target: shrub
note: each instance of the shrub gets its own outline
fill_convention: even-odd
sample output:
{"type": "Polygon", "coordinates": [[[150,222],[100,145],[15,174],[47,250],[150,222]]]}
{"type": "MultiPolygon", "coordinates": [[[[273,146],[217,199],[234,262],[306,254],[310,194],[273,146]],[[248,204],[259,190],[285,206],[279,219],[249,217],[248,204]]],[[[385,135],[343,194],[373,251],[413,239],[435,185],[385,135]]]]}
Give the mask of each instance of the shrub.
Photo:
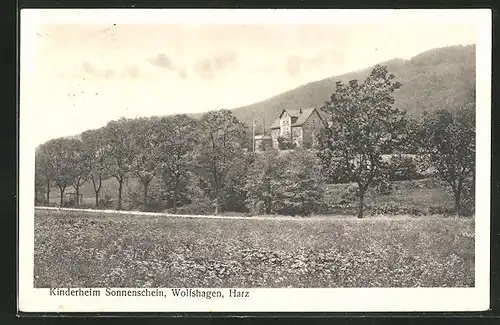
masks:
{"type": "Polygon", "coordinates": [[[111,196],[106,194],[104,197],[99,199],[99,208],[104,209],[108,209],[113,207],[113,201],[111,196]]]}
{"type": "Polygon", "coordinates": [[[465,182],[464,187],[465,187],[462,194],[461,211],[460,215],[467,216],[471,216],[475,214],[475,188],[474,179],[470,179],[465,182]]]}
{"type": "Polygon", "coordinates": [[[230,167],[225,178],[226,180],[224,186],[221,190],[220,201],[221,211],[241,212],[247,212],[249,211],[245,203],[247,192],[245,186],[250,167],[255,158],[253,153],[246,153],[241,156],[235,157],[233,162],[230,167]]]}
{"type": "Polygon", "coordinates": [[[293,142],[293,139],[280,136],[277,140],[278,140],[278,146],[280,150],[289,150],[294,149],[296,148],[296,144],[294,140],[293,142]]]}
{"type": "Polygon", "coordinates": [[[267,151],[256,157],[248,170],[245,187],[246,195],[245,203],[249,211],[253,214],[272,214],[272,204],[275,199],[275,194],[271,186],[271,181],[282,177],[284,167],[286,162],[284,159],[280,159],[276,151],[267,151]]]}
{"type": "Polygon", "coordinates": [[[283,155],[279,156],[272,152],[261,156],[252,164],[246,186],[247,194],[246,204],[249,209],[253,214],[262,213],[268,214],[273,213],[293,216],[298,215],[305,216],[319,211],[324,208],[323,181],[316,163],[316,156],[306,151],[298,150],[288,155],[283,155]]]}
{"type": "Polygon", "coordinates": [[[390,162],[388,164],[388,176],[390,181],[409,180],[415,179],[422,178],[422,176],[418,171],[417,164],[413,157],[399,155],[391,156],[390,162]]]}
{"type": "Polygon", "coordinates": [[[387,195],[391,193],[392,193],[392,191],[393,187],[391,182],[386,180],[382,180],[378,182],[375,188],[376,193],[380,195],[387,195]]]}

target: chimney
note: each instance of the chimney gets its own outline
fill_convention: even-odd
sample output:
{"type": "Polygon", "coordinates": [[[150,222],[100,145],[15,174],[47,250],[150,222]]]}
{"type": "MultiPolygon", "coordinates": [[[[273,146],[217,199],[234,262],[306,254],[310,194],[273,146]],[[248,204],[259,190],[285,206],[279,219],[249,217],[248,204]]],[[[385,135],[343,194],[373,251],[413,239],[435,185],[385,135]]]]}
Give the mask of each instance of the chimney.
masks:
{"type": "Polygon", "coordinates": [[[302,108],[299,108],[299,114],[302,114],[302,108]]]}

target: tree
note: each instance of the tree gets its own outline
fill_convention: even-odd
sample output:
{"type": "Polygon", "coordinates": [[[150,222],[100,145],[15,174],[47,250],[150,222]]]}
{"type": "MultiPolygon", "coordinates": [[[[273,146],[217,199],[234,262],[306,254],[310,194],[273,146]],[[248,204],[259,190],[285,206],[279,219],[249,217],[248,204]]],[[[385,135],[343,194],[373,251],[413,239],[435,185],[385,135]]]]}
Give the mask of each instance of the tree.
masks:
{"type": "Polygon", "coordinates": [[[73,169],[74,153],[72,149],[76,144],[75,143],[79,141],[74,139],[59,138],[51,140],[45,143],[45,153],[50,160],[54,173],[54,180],[60,192],[60,207],[64,206],[64,195],[65,189],[71,185],[73,180],[73,169]]]}
{"type": "Polygon", "coordinates": [[[107,124],[104,131],[104,137],[103,141],[105,142],[106,152],[109,158],[109,174],[117,180],[119,186],[118,189],[118,205],[117,209],[121,211],[122,207],[123,185],[130,173],[134,153],[133,146],[134,145],[131,130],[131,121],[127,119],[123,118],[117,121],[112,121],[107,124]]]}
{"type": "Polygon", "coordinates": [[[55,177],[55,169],[54,162],[55,158],[54,153],[51,149],[49,144],[50,142],[38,146],[35,153],[35,187],[36,191],[40,186],[45,186],[46,192],[46,204],[49,205],[50,201],[50,192],[51,184],[55,177]]]}
{"type": "Polygon", "coordinates": [[[155,119],[139,118],[130,122],[131,126],[130,134],[132,143],[131,148],[132,152],[130,169],[143,186],[143,209],[148,210],[148,190],[149,186],[159,169],[159,135],[160,131],[155,119]]]}
{"type": "Polygon", "coordinates": [[[182,184],[187,183],[186,179],[194,158],[194,151],[197,141],[197,126],[196,121],[186,115],[176,115],[169,117],[163,117],[159,122],[159,137],[158,142],[159,158],[164,169],[163,176],[164,181],[170,185],[171,195],[173,213],[177,213],[177,204],[182,184]]]}
{"type": "Polygon", "coordinates": [[[199,137],[200,143],[198,147],[198,157],[199,171],[204,178],[206,178],[210,187],[210,195],[213,200],[215,207],[215,214],[219,214],[220,202],[220,196],[225,185],[227,173],[234,161],[234,157],[243,153],[243,149],[242,145],[245,141],[246,131],[245,126],[228,110],[219,110],[206,113],[201,120],[199,129],[200,131],[199,137]]]}
{"type": "Polygon", "coordinates": [[[323,201],[323,178],[318,167],[317,158],[314,154],[300,148],[295,151],[284,154],[278,154],[274,152],[266,152],[256,157],[248,172],[246,187],[247,196],[245,201],[249,210],[255,214],[263,213],[267,214],[274,213],[294,216],[299,215],[305,216],[318,211],[323,201]]]}
{"type": "Polygon", "coordinates": [[[250,169],[251,166],[257,155],[250,151],[248,151],[234,157],[234,159],[228,169],[227,173],[225,186],[222,188],[220,198],[220,206],[224,211],[243,212],[249,211],[245,203],[247,195],[246,184],[250,169]]]}
{"type": "Polygon", "coordinates": [[[393,92],[401,87],[400,83],[396,81],[394,74],[389,74],[385,66],[377,65],[361,85],[357,80],[350,81],[347,85],[339,81],[329,101],[321,109],[328,114],[329,118],[325,119],[323,128],[318,137],[319,143],[318,155],[325,170],[332,169],[346,173],[346,178],[358,184],[358,195],[359,201],[358,218],[363,218],[364,197],[367,190],[383,176],[386,171],[385,164],[382,159],[383,154],[392,153],[401,148],[407,140],[404,132],[407,121],[404,113],[393,107],[394,101],[393,92]]]}
{"type": "Polygon", "coordinates": [[[278,178],[271,179],[271,189],[274,193],[273,209],[276,213],[294,216],[298,215],[305,216],[318,211],[322,205],[323,199],[323,180],[320,171],[316,162],[317,157],[305,150],[297,150],[290,155],[290,157],[283,156],[279,158],[286,161],[284,173],[278,178]]]}
{"type": "Polygon", "coordinates": [[[271,187],[273,180],[278,180],[284,178],[284,170],[286,167],[286,160],[280,159],[276,151],[266,151],[255,158],[249,169],[246,180],[245,189],[247,194],[245,201],[247,207],[252,214],[269,214],[273,213],[273,203],[275,200],[274,188],[271,187]]]}
{"type": "Polygon", "coordinates": [[[475,128],[475,104],[470,104],[457,110],[452,114],[446,110],[441,110],[437,111],[433,114],[424,114],[421,120],[420,125],[416,139],[420,146],[421,152],[427,160],[430,166],[434,168],[439,178],[445,182],[450,188],[455,200],[455,212],[457,216],[471,211],[463,211],[462,202],[464,198],[469,201],[472,206],[468,209],[473,210],[474,201],[469,198],[474,195],[475,177],[475,155],[476,151],[475,142],[476,137],[475,128]]]}
{"type": "Polygon", "coordinates": [[[104,140],[105,136],[105,129],[101,128],[96,130],[91,130],[84,132],[81,136],[84,150],[86,154],[88,169],[88,174],[89,178],[92,183],[95,196],[95,207],[99,208],[99,195],[102,188],[102,181],[108,178],[109,166],[109,155],[106,149],[106,144],[104,140]]]}
{"type": "Polygon", "coordinates": [[[84,149],[82,141],[78,140],[75,140],[70,143],[71,147],[69,149],[71,152],[71,164],[70,168],[71,184],[75,191],[76,196],[75,201],[76,207],[80,207],[80,189],[83,184],[87,181],[89,171],[89,167],[88,162],[87,153],[84,149]]]}

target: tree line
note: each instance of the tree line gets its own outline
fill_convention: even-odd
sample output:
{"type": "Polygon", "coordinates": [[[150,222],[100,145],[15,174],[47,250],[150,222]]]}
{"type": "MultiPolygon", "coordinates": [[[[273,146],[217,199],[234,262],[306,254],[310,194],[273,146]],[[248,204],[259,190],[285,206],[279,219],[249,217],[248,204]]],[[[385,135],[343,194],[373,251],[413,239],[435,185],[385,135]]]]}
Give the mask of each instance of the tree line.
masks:
{"type": "Polygon", "coordinates": [[[475,105],[467,102],[459,109],[442,108],[414,120],[395,107],[393,93],[402,86],[385,66],[377,65],[363,82],[353,80],[346,84],[338,81],[329,100],[321,108],[327,117],[318,136],[317,147],[312,150],[297,149],[287,153],[272,151],[257,154],[251,151],[251,135],[246,126],[233,116],[230,110],[219,110],[206,113],[199,121],[184,115],[116,120],[99,129],[84,132],[79,139],[60,138],[48,141],[36,148],[35,169],[35,187],[38,197],[43,188],[48,203],[52,185],[57,187],[60,194],[60,205],[64,206],[64,192],[71,187],[76,191],[76,206],[80,206],[79,193],[84,183],[91,184],[95,195],[95,206],[99,207],[103,181],[112,178],[117,182],[117,209],[123,209],[123,189],[127,180],[133,178],[141,184],[140,204],[145,211],[153,201],[162,201],[174,214],[181,208],[195,205],[203,211],[210,209],[216,214],[224,210],[237,210],[271,214],[306,215],[320,210],[324,182],[350,182],[356,184],[356,195],[358,199],[358,217],[363,218],[364,199],[368,189],[394,179],[402,167],[407,174],[415,167],[413,159],[394,159],[387,161],[383,156],[410,153],[416,154],[419,169],[429,170],[447,184],[455,199],[456,214],[464,214],[464,206],[474,205],[475,159],[475,105]]]}

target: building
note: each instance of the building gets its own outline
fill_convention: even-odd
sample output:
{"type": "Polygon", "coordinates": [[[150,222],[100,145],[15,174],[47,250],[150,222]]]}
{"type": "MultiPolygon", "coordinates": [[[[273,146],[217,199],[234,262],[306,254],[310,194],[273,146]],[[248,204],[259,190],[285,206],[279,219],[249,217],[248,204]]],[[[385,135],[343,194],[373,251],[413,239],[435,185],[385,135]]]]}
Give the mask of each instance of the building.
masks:
{"type": "Polygon", "coordinates": [[[265,151],[272,148],[272,137],[267,135],[257,135],[254,137],[255,145],[255,151],[259,152],[260,151],[265,151]]]}
{"type": "Polygon", "coordinates": [[[293,110],[283,109],[278,117],[271,126],[272,147],[279,150],[279,138],[289,139],[298,147],[310,148],[315,146],[317,142],[317,136],[320,130],[323,126],[322,118],[316,108],[310,108],[306,109],[293,110]]]}

